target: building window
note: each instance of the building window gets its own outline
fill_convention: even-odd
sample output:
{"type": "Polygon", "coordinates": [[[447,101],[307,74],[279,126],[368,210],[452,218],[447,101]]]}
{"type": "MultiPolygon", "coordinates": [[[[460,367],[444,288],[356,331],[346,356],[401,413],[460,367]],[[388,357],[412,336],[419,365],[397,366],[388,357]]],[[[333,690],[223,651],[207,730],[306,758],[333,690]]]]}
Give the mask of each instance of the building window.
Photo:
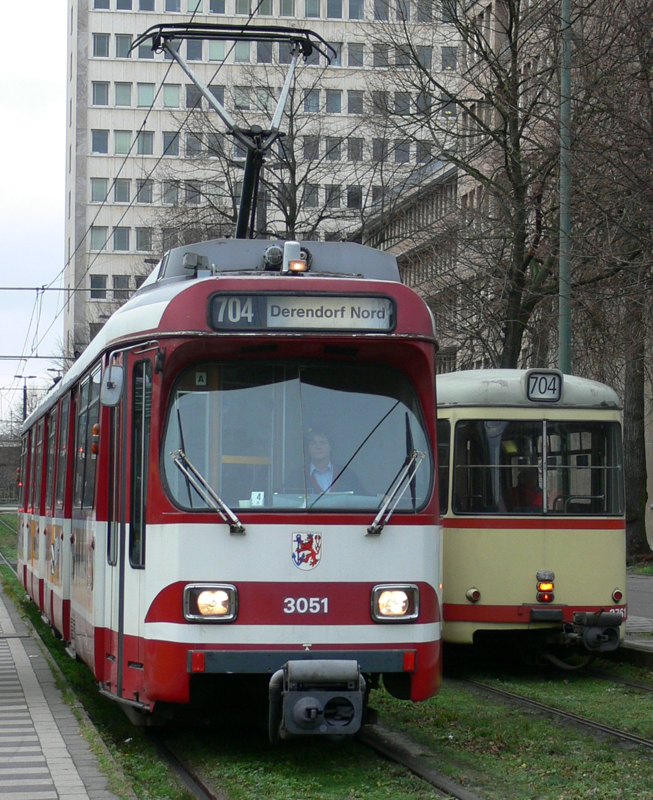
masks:
{"type": "Polygon", "coordinates": [[[410,0],[397,0],[396,7],[396,14],[397,20],[402,21],[410,21],[410,0]]]}
{"type": "Polygon", "coordinates": [[[432,143],[424,140],[418,140],[416,144],[416,161],[419,163],[427,163],[431,161],[432,157],[432,143]]]}
{"type": "Polygon", "coordinates": [[[295,0],[280,0],[280,16],[289,17],[295,17],[295,0]]]}
{"type": "Polygon", "coordinates": [[[320,18],[320,0],[305,0],[305,18],[320,18]]]}
{"type": "Polygon", "coordinates": [[[116,10],[132,10],[132,0],[116,0],[116,10]]]}
{"type": "Polygon", "coordinates": [[[234,63],[250,63],[250,42],[245,41],[236,42],[234,49],[234,63]]]}
{"type": "Polygon", "coordinates": [[[155,91],[155,83],[137,83],[137,103],[138,107],[152,107],[154,103],[155,91]]]}
{"type": "Polygon", "coordinates": [[[202,153],[202,137],[200,133],[195,133],[191,132],[186,134],[186,157],[193,158],[199,157],[202,153]]]}
{"type": "Polygon", "coordinates": [[[326,208],[333,209],[340,207],[340,195],[341,189],[340,185],[335,185],[329,184],[325,186],[325,192],[326,208]]]}
{"type": "Polygon", "coordinates": [[[184,181],[185,201],[186,205],[199,205],[201,201],[200,181],[184,181]]]}
{"type": "Polygon", "coordinates": [[[186,45],[187,61],[201,61],[203,56],[203,44],[202,40],[188,39],[186,45]]]}
{"type": "Polygon", "coordinates": [[[250,87],[236,86],[234,89],[234,105],[236,110],[250,110],[251,106],[251,102],[250,87]]]}
{"type": "Polygon", "coordinates": [[[114,202],[119,203],[130,203],[130,186],[131,182],[129,179],[117,178],[114,182],[114,202]]]}
{"type": "Polygon", "coordinates": [[[129,251],[130,229],[131,228],[118,226],[113,228],[113,250],[122,252],[129,251]]]}
{"type": "Polygon", "coordinates": [[[249,16],[251,11],[250,6],[250,0],[235,0],[235,13],[238,15],[245,15],[249,16]]]}
{"type": "Polygon", "coordinates": [[[108,191],[108,178],[91,178],[91,202],[104,202],[106,199],[108,191]]]}
{"type": "Polygon", "coordinates": [[[363,114],[363,99],[364,95],[362,90],[348,90],[347,95],[347,110],[348,114],[357,114],[355,115],[363,114]]]}
{"type": "Polygon", "coordinates": [[[179,131],[163,131],[163,156],[179,156],[179,131]]]}
{"type": "Polygon", "coordinates": [[[115,82],[115,105],[129,107],[132,101],[131,98],[132,84],[123,82],[115,82]]]}
{"type": "Polygon", "coordinates": [[[304,90],[303,109],[305,113],[319,113],[319,89],[304,90]]]}
{"type": "Polygon", "coordinates": [[[353,67],[364,67],[364,47],[363,43],[348,43],[348,66],[353,67]]]}
{"type": "Polygon", "coordinates": [[[352,209],[362,209],[362,187],[358,185],[347,187],[347,208],[352,209]]]}
{"type": "Polygon", "coordinates": [[[426,71],[430,71],[432,62],[432,46],[416,45],[415,50],[420,67],[426,71]]]}
{"type": "Polygon", "coordinates": [[[373,44],[373,67],[389,67],[389,46],[385,44],[373,44]]]}
{"type": "Polygon", "coordinates": [[[337,161],[341,160],[341,149],[342,141],[340,138],[332,137],[326,137],[326,149],[325,156],[327,161],[337,161]]]}
{"type": "Polygon", "coordinates": [[[207,134],[207,153],[210,158],[216,158],[224,155],[224,149],[223,142],[224,136],[220,133],[211,132],[207,134]]]}
{"type": "Polygon", "coordinates": [[[433,5],[432,0],[417,0],[416,19],[418,23],[432,22],[433,18],[433,5]]]}
{"type": "Polygon", "coordinates": [[[140,131],[137,136],[137,155],[153,155],[154,147],[154,133],[150,131],[140,131]]]}
{"type": "Polygon", "coordinates": [[[304,207],[309,208],[314,208],[318,207],[319,201],[319,184],[305,184],[304,195],[304,207]]]}
{"type": "Polygon", "coordinates": [[[164,252],[176,246],[178,242],[178,232],[176,228],[162,228],[162,248],[164,252]]]}
{"type": "Polygon", "coordinates": [[[257,42],[256,45],[257,63],[264,63],[268,64],[272,63],[272,42],[257,42]]]}
{"type": "Polygon", "coordinates": [[[136,198],[136,202],[144,204],[153,204],[153,192],[154,182],[150,179],[137,179],[136,185],[137,187],[136,198]]]}
{"type": "Polygon", "coordinates": [[[104,322],[90,322],[89,325],[89,335],[91,341],[97,336],[104,326],[104,322]]]}
{"type": "Polygon", "coordinates": [[[185,86],[186,92],[186,108],[197,108],[201,107],[201,94],[199,90],[192,84],[185,86]]]}
{"type": "Polygon", "coordinates": [[[94,0],[93,5],[94,10],[109,10],[110,8],[109,0],[94,0]]]}
{"type": "Polygon", "coordinates": [[[96,106],[107,106],[109,103],[109,82],[98,82],[94,81],[92,84],[92,104],[96,106]]]}
{"type": "Polygon", "coordinates": [[[457,68],[457,48],[453,47],[442,47],[441,53],[442,57],[442,71],[455,71],[457,68]]]}
{"type": "Polygon", "coordinates": [[[154,0],[139,0],[139,11],[155,11],[155,5],[154,0]]]}
{"type": "Polygon", "coordinates": [[[129,34],[115,34],[116,54],[116,58],[131,58],[131,50],[132,36],[129,34]]]}
{"type": "Polygon", "coordinates": [[[180,108],[180,94],[181,86],[178,84],[163,84],[163,103],[165,108],[180,108]]]}
{"type": "Polygon", "coordinates": [[[167,180],[163,182],[162,195],[162,204],[169,205],[175,206],[179,204],[179,182],[172,180],[167,180]]]}
{"type": "Polygon", "coordinates": [[[148,42],[147,44],[143,44],[138,47],[138,59],[145,60],[150,60],[154,59],[154,52],[151,45],[148,42]]]}
{"type": "Polygon", "coordinates": [[[209,7],[209,13],[220,14],[225,14],[225,0],[210,0],[209,7]]]}
{"type": "Polygon", "coordinates": [[[453,0],[442,0],[442,23],[455,23],[455,4],[453,0]]]}
{"type": "Polygon", "coordinates": [[[342,90],[326,89],[326,109],[327,113],[340,114],[342,109],[342,90]]]}
{"type": "Polygon", "coordinates": [[[410,46],[395,46],[394,50],[395,62],[395,67],[409,67],[411,63],[411,50],[410,46]]]}
{"type": "Polygon", "coordinates": [[[102,58],[109,58],[109,34],[103,33],[95,33],[92,35],[93,39],[93,57],[102,58]]]}
{"type": "Polygon", "coordinates": [[[259,0],[257,8],[257,14],[264,16],[273,16],[273,9],[272,0],[259,0]]]}
{"type": "Polygon", "coordinates": [[[342,19],[342,0],[327,0],[327,19],[342,19]]]}
{"type": "Polygon", "coordinates": [[[348,160],[353,162],[362,161],[363,157],[363,138],[352,137],[347,140],[348,160]]]}
{"type": "Polygon", "coordinates": [[[113,275],[112,278],[113,300],[122,303],[129,299],[130,291],[129,293],[130,275],[113,275]]]}
{"type": "Polygon", "coordinates": [[[108,142],[109,130],[96,130],[91,131],[91,148],[93,154],[108,154],[108,142]]]}
{"type": "Polygon", "coordinates": [[[225,41],[209,41],[208,57],[209,61],[222,62],[226,59],[226,54],[225,41]]]}
{"type": "Polygon", "coordinates": [[[384,139],[374,138],[372,141],[372,157],[373,161],[379,163],[387,160],[388,150],[388,142],[384,139]]]}
{"type": "Polygon", "coordinates": [[[131,140],[132,136],[131,131],[118,131],[114,131],[114,154],[121,155],[125,155],[129,153],[131,148],[131,140]]]}
{"type": "Polygon", "coordinates": [[[385,91],[372,91],[372,101],[373,111],[378,114],[387,114],[390,108],[389,101],[389,92],[385,91]]]}
{"type": "Polygon", "coordinates": [[[92,275],[90,277],[90,300],[102,300],[106,299],[107,293],[107,275],[92,275]]]}
{"type": "Polygon", "coordinates": [[[315,135],[303,136],[303,157],[305,161],[317,160],[319,157],[319,136],[315,135]]]}
{"type": "Polygon", "coordinates": [[[180,0],[165,0],[165,11],[168,12],[179,13],[181,10],[181,4],[180,0]]]}
{"type": "Polygon", "coordinates": [[[396,141],[394,148],[394,157],[395,163],[402,164],[408,163],[410,159],[410,143],[406,141],[396,141]]]}
{"type": "Polygon", "coordinates": [[[198,13],[202,13],[203,0],[186,0],[187,12],[191,14],[198,13]]]}
{"type": "MultiPolygon", "coordinates": [[[[108,228],[105,226],[91,226],[90,233],[90,249],[93,251],[101,251],[105,249],[108,237],[108,228]]],[[[91,282],[93,278],[91,275],[91,282]]]]}
{"type": "Polygon", "coordinates": [[[349,19],[364,19],[364,0],[349,0],[349,19]]]}
{"type": "Polygon", "coordinates": [[[374,19],[378,21],[384,21],[389,19],[389,13],[388,0],[374,0],[374,19]]]}
{"type": "Polygon", "coordinates": [[[395,114],[402,115],[409,115],[411,110],[411,96],[410,92],[397,91],[394,96],[395,114]]]}

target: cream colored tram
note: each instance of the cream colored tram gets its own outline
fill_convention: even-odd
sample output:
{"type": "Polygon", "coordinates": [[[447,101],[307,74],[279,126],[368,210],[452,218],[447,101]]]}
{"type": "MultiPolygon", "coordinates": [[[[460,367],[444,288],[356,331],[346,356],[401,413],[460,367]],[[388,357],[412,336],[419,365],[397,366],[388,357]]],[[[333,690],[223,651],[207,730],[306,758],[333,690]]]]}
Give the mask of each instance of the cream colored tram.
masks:
{"type": "Polygon", "coordinates": [[[574,650],[586,653],[606,652],[618,647],[627,613],[621,407],[618,395],[604,384],[551,370],[494,370],[460,371],[438,376],[438,441],[441,509],[444,528],[444,642],[463,644],[505,643],[533,656],[564,662],[574,650]]]}

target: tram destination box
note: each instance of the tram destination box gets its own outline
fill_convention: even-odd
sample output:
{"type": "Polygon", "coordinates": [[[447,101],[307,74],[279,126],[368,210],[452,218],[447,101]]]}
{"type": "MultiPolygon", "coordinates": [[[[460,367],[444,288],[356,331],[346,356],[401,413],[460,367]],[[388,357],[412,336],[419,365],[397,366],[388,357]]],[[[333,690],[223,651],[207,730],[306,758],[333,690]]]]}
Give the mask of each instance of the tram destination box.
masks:
{"type": "Polygon", "coordinates": [[[379,296],[353,295],[339,296],[278,294],[223,294],[212,297],[210,304],[210,325],[217,330],[334,330],[391,332],[394,328],[396,316],[394,303],[390,298],[379,296]]]}

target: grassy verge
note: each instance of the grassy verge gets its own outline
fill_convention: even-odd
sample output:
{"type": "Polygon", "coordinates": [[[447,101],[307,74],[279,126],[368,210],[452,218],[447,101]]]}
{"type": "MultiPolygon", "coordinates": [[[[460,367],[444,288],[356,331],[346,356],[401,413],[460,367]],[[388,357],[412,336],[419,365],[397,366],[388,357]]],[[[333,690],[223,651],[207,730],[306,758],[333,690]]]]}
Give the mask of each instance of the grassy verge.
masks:
{"type": "Polygon", "coordinates": [[[10,561],[16,561],[17,529],[18,519],[16,513],[4,513],[0,515],[0,552],[10,561]]]}
{"type": "Polygon", "coordinates": [[[378,704],[384,720],[407,731],[433,752],[433,765],[489,800],[615,800],[643,800],[651,797],[650,789],[653,779],[653,761],[646,750],[618,748],[610,742],[602,742],[554,721],[535,716],[445,685],[438,698],[416,706],[404,705],[383,697],[378,704]]]}

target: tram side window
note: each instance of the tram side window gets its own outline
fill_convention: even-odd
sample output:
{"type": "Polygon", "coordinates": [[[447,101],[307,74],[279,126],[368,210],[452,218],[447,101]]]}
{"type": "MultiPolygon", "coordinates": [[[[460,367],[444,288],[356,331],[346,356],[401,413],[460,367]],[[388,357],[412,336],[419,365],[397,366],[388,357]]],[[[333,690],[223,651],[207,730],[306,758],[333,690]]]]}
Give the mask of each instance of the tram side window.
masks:
{"type": "Polygon", "coordinates": [[[440,513],[444,514],[448,509],[449,475],[450,439],[450,422],[447,420],[438,420],[437,425],[437,443],[438,465],[438,480],[440,513]]]}
{"type": "Polygon", "coordinates": [[[129,544],[130,564],[135,567],[142,567],[145,562],[145,526],[150,432],[152,383],[150,362],[141,362],[134,365],[132,403],[131,506],[129,544]]]}
{"type": "Polygon", "coordinates": [[[551,513],[583,515],[609,515],[622,513],[624,501],[620,426],[613,422],[582,421],[578,422],[548,422],[547,427],[547,485],[551,513]]]}
{"type": "Polygon", "coordinates": [[[99,403],[100,371],[98,367],[82,384],[80,388],[77,421],[76,454],[74,504],[77,508],[92,508],[94,503],[94,496],[97,456],[93,449],[94,438],[97,434],[97,427],[99,416],[99,403]]]}
{"type": "Polygon", "coordinates": [[[56,434],[57,428],[58,410],[55,408],[48,418],[48,437],[47,456],[46,479],[46,513],[52,512],[52,505],[54,490],[55,467],[56,455],[56,434]]]}
{"type": "Polygon", "coordinates": [[[27,474],[28,458],[29,434],[26,433],[21,440],[21,446],[20,467],[18,479],[18,494],[19,508],[25,510],[25,503],[27,499],[27,474]]]}
{"type": "Polygon", "coordinates": [[[30,506],[34,513],[40,513],[40,496],[41,490],[42,468],[43,427],[43,420],[40,420],[36,425],[33,445],[31,477],[30,486],[30,506]]]}
{"type": "Polygon", "coordinates": [[[57,452],[57,464],[55,494],[55,502],[57,510],[63,508],[64,502],[66,478],[68,449],[69,415],[70,411],[70,398],[66,397],[62,403],[61,408],[60,430],[58,447],[57,452]]]}

